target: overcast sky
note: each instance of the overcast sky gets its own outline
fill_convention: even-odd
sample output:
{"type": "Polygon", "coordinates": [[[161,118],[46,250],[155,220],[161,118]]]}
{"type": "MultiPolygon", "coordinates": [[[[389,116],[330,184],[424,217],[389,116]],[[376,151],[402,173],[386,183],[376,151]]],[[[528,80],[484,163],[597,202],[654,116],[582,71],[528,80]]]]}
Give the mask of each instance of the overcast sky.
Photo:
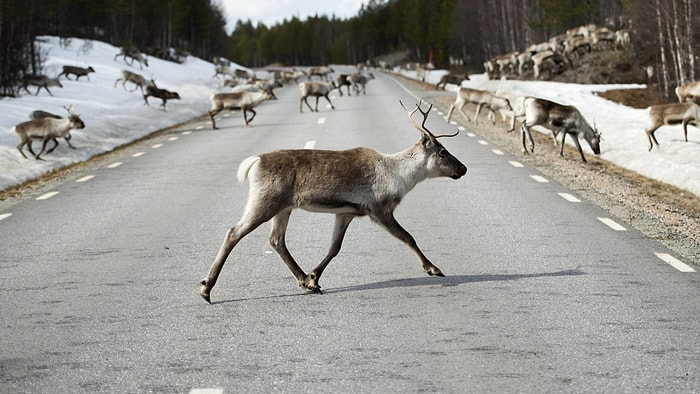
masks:
{"type": "Polygon", "coordinates": [[[260,21],[269,27],[281,22],[285,19],[289,20],[294,16],[304,21],[307,17],[316,15],[320,16],[325,15],[330,18],[334,15],[341,19],[347,19],[357,15],[362,4],[368,0],[217,0],[222,4],[225,17],[227,21],[227,30],[229,34],[235,26],[237,20],[246,21],[250,19],[255,27],[260,21]]]}

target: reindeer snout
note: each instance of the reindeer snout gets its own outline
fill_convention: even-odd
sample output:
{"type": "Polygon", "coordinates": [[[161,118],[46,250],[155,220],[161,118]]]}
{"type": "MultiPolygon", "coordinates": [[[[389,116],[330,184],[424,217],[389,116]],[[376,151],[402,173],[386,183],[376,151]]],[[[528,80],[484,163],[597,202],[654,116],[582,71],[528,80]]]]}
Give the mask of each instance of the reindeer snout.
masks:
{"type": "Polygon", "coordinates": [[[467,167],[463,165],[456,170],[456,172],[451,175],[451,178],[456,180],[460,178],[467,173],[467,167]]]}

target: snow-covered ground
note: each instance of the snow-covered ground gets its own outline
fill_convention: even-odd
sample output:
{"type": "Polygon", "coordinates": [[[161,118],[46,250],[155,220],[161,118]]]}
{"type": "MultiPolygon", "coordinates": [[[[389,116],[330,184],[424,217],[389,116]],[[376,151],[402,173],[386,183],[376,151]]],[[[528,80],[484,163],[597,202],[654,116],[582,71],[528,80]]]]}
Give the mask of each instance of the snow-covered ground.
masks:
{"type": "MultiPolygon", "coordinates": [[[[83,161],[97,154],[105,152],[155,131],[206,114],[210,104],[209,99],[211,94],[218,91],[223,80],[213,78],[215,68],[212,63],[190,56],[182,65],[152,57],[148,58],[149,67],[139,68],[137,61],[130,67],[120,58],[113,60],[120,49],[104,42],[78,39],[72,39],[66,48],[60,47],[58,37],[39,37],[41,50],[48,54],[44,73],[51,78],[61,73],[63,64],[84,67],[92,66],[95,71],[77,82],[72,74],[69,81],[63,76],[59,79],[64,88],[50,87],[53,97],[43,89],[35,96],[36,87],[29,87],[30,94],[22,91],[19,97],[0,99],[0,190],[15,185],[69,164],[83,161]],[[63,108],[72,106],[87,126],[81,130],[73,130],[71,142],[77,149],[69,149],[63,139],[59,139],[59,146],[52,154],[42,154],[43,161],[23,158],[17,150],[18,139],[11,129],[16,124],[29,120],[28,115],[35,110],[44,110],[58,115],[67,116],[67,111],[63,108]],[[147,79],[154,79],[158,87],[178,92],[182,100],[169,100],[166,112],[160,108],[161,99],[149,98],[150,106],[145,106],[140,90],[128,92],[136,86],[127,82],[125,91],[121,82],[114,86],[123,68],[142,75],[147,79]]],[[[36,153],[40,148],[40,142],[35,141],[33,146],[36,153]]],[[[247,69],[233,63],[232,67],[247,69]]]]}
{"type": "MultiPolygon", "coordinates": [[[[55,96],[50,96],[43,90],[34,97],[35,88],[30,88],[32,94],[22,93],[20,97],[0,99],[0,189],[4,189],[71,163],[79,162],[139,138],[152,132],[205,114],[209,106],[209,95],[220,90],[221,79],[213,79],[214,64],[191,56],[183,65],[154,58],[148,58],[149,67],[127,66],[121,59],[113,60],[120,49],[102,42],[72,39],[66,48],[61,48],[57,37],[41,37],[41,48],[47,53],[46,72],[50,78],[59,75],[63,65],[91,66],[97,71],[90,74],[90,82],[84,77],[77,81],[69,81],[61,77],[62,88],[50,88],[55,96]],[[14,125],[27,120],[30,112],[39,109],[59,114],[66,114],[64,106],[74,105],[86,125],[85,129],[72,131],[72,143],[78,149],[70,150],[62,139],[59,146],[52,154],[43,155],[44,161],[23,158],[16,149],[17,137],[11,130],[14,125]],[[139,90],[130,93],[115,83],[122,69],[127,69],[154,79],[159,87],[178,92],[182,99],[168,101],[168,111],[164,112],[159,106],[161,100],[150,98],[151,106],[145,106],[139,90]]],[[[681,126],[663,126],[656,134],[662,148],[648,153],[648,144],[644,131],[649,122],[646,111],[625,107],[596,96],[594,92],[615,88],[634,87],[638,85],[584,85],[529,81],[489,81],[481,75],[471,75],[465,86],[494,91],[515,101],[516,96],[536,96],[576,106],[590,123],[595,123],[603,138],[601,158],[644,175],[688,190],[700,197],[700,130],[689,126],[689,143],[684,143],[681,126]]],[[[444,71],[434,70],[428,76],[428,82],[435,84],[444,71]]],[[[586,144],[582,143],[588,155],[592,153],[586,144]]]]}

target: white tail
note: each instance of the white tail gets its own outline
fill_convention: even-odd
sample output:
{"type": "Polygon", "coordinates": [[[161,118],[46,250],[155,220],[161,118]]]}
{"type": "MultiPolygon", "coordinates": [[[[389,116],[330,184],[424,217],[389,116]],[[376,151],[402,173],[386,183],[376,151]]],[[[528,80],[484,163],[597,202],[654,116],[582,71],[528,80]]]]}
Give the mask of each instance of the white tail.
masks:
{"type": "Polygon", "coordinates": [[[410,247],[419,257],[424,271],[431,275],[444,276],[440,270],[430,262],[418,247],[413,237],[396,220],[393,213],[403,197],[421,181],[434,177],[447,177],[457,179],[466,174],[467,168],[438,142],[437,137],[424,127],[430,110],[422,111],[419,103],[413,111],[406,110],[410,122],[421,134],[421,140],[403,151],[393,154],[385,154],[363,147],[340,151],[320,150],[281,150],[250,157],[243,161],[238,170],[238,178],[241,182],[248,178],[250,183],[249,199],[242,217],[236,225],[229,230],[209,272],[199,285],[200,296],[210,303],[210,291],[214,286],[228,256],[240,240],[267,220],[273,220],[269,239],[270,245],[280,256],[297,280],[300,287],[320,293],[319,280],[325,268],[338,253],[348,226],[355,217],[368,216],[410,247]],[[318,266],[307,275],[298,265],[289,252],[285,243],[285,233],[292,210],[297,208],[335,214],[335,223],[330,250],[318,266]],[[418,110],[423,116],[422,125],[418,125],[411,117],[418,110]]]}

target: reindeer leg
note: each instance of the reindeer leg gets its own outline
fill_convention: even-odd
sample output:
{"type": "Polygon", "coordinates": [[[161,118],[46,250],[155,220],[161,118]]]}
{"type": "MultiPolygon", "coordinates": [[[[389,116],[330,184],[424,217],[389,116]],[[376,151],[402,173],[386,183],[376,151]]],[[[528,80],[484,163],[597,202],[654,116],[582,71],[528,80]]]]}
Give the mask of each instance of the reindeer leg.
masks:
{"type": "Polygon", "coordinates": [[[271,246],[278,254],[296,278],[299,286],[303,288],[307,288],[314,291],[319,291],[312,286],[307,284],[307,276],[299,266],[291,255],[286,246],[285,235],[292,209],[288,208],[280,212],[271,219],[271,230],[269,238],[269,242],[271,246]]]}
{"type": "Polygon", "coordinates": [[[65,137],[64,135],[64,139],[68,145],[71,149],[76,149],[70,142],[70,141],[72,137],[70,133],[68,133],[65,137]]]}
{"type": "Polygon", "coordinates": [[[222,109],[218,109],[216,110],[209,110],[208,112],[213,125],[213,129],[217,129],[215,122],[214,116],[218,114],[221,110],[222,109]]]}
{"type": "Polygon", "coordinates": [[[31,139],[26,139],[28,140],[20,141],[20,142],[17,146],[17,148],[21,154],[26,160],[27,158],[27,157],[23,151],[23,146],[26,144],[28,144],[31,152],[33,156],[33,152],[31,150],[31,139]]]}
{"type": "Polygon", "coordinates": [[[414,251],[421,261],[422,267],[425,272],[432,276],[445,276],[438,267],[434,266],[422,252],[417,245],[415,240],[411,234],[407,231],[397,222],[392,213],[387,213],[380,216],[375,215],[377,214],[371,214],[371,217],[379,223],[391,234],[409,246],[414,251]]]}
{"type": "Polygon", "coordinates": [[[345,233],[349,225],[355,216],[353,215],[348,215],[336,214],[331,246],[327,254],[318,266],[306,276],[305,282],[305,286],[313,291],[320,293],[321,291],[318,282],[323,272],[332,259],[337,255],[341,248],[345,233]]]}
{"type": "Polygon", "coordinates": [[[270,219],[269,215],[263,216],[256,212],[264,212],[266,209],[259,206],[253,206],[248,204],[242,218],[235,226],[228,230],[223,242],[211,267],[206,277],[199,282],[199,293],[202,298],[210,304],[210,292],[216,283],[225,262],[232,250],[240,240],[258,227],[263,223],[270,219]]]}
{"type": "Polygon", "coordinates": [[[320,98],[319,96],[315,96],[316,102],[315,106],[315,110],[313,111],[318,112],[318,108],[319,98],[320,98]]]}
{"type": "Polygon", "coordinates": [[[451,116],[454,110],[455,106],[453,103],[449,108],[448,113],[445,119],[447,123],[449,123],[451,116]]]}
{"type": "Polygon", "coordinates": [[[483,106],[483,104],[482,103],[478,103],[477,106],[476,111],[474,116],[474,120],[475,124],[478,124],[478,116],[483,106]]]}
{"type": "MultiPolygon", "coordinates": [[[[38,160],[44,160],[40,158],[40,156],[45,150],[46,146],[48,142],[48,138],[46,137],[45,136],[42,140],[42,146],[40,151],[35,155],[35,159],[38,160]]],[[[31,143],[30,145],[30,153],[31,151],[31,143]]]]}
{"type": "MultiPolygon", "coordinates": [[[[248,108],[247,111],[250,111],[253,115],[249,118],[251,119],[246,119],[246,127],[251,122],[256,115],[256,113],[253,108],[248,108]]],[[[244,111],[244,117],[246,116],[244,111]]]]}
{"type": "Polygon", "coordinates": [[[465,107],[466,103],[460,107],[459,106],[459,110],[463,117],[469,122],[471,122],[471,120],[467,114],[464,110],[464,105],[465,107]]]}
{"type": "Polygon", "coordinates": [[[331,106],[332,109],[335,110],[335,108],[329,98],[328,95],[326,95],[324,96],[331,106]]]}
{"type": "Polygon", "coordinates": [[[653,144],[654,142],[658,148],[659,144],[655,137],[654,133],[660,126],[661,125],[654,127],[645,130],[648,139],[649,145],[649,149],[650,153],[653,148],[653,144]]]}
{"type": "Polygon", "coordinates": [[[521,126],[521,137],[523,149],[523,153],[528,154],[529,152],[526,146],[526,138],[528,138],[530,142],[530,150],[533,154],[534,152],[534,141],[531,132],[530,128],[525,124],[527,123],[523,123],[521,126]]]}
{"type": "Polygon", "coordinates": [[[45,153],[49,154],[55,150],[55,149],[58,145],[57,139],[55,138],[53,138],[51,139],[54,144],[52,148],[51,148],[45,153]]]}
{"type": "Polygon", "coordinates": [[[688,119],[684,119],[682,123],[684,134],[684,138],[685,142],[688,142],[687,135],[687,126],[690,120],[688,119]]]}

